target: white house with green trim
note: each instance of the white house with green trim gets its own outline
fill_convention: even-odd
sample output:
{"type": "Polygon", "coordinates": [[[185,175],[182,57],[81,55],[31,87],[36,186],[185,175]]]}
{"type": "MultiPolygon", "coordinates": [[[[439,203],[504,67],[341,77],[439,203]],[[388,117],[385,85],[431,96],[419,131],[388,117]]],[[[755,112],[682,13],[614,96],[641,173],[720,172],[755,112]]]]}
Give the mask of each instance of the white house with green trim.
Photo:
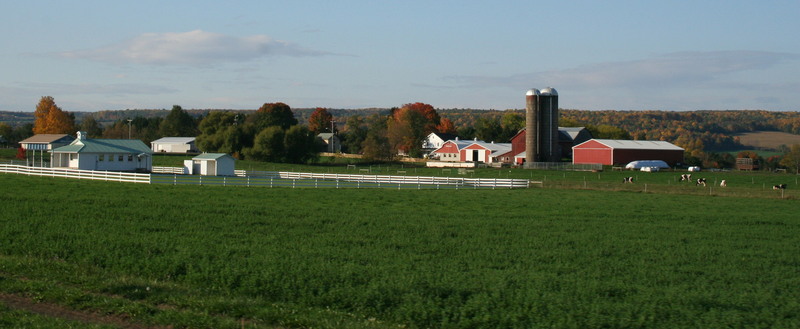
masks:
{"type": "Polygon", "coordinates": [[[140,140],[110,139],[89,139],[84,132],[77,132],[77,138],[68,145],[51,150],[51,167],[72,168],[86,170],[113,171],[127,171],[148,172],[152,170],[152,150],[140,140]]]}
{"type": "Polygon", "coordinates": [[[235,176],[235,159],[230,155],[223,153],[203,153],[189,160],[184,160],[184,172],[191,175],[220,176],[235,176]]]}

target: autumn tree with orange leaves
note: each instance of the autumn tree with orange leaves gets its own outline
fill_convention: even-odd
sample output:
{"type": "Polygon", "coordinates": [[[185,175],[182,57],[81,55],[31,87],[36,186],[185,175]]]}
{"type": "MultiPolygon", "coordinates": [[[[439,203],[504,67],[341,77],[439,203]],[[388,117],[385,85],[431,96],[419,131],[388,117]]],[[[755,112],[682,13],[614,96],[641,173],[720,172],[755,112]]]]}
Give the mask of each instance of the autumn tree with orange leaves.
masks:
{"type": "Polygon", "coordinates": [[[393,109],[387,123],[387,137],[391,146],[396,150],[414,157],[421,157],[422,140],[432,132],[438,132],[438,128],[441,123],[441,119],[439,115],[431,105],[418,102],[407,104],[398,109],[393,109]]]}
{"type": "Polygon", "coordinates": [[[316,108],[314,112],[310,116],[308,120],[308,129],[316,135],[320,133],[329,132],[334,132],[331,124],[333,120],[333,116],[324,108],[316,108]]]}
{"type": "Polygon", "coordinates": [[[75,130],[74,118],[69,113],[65,112],[55,104],[53,97],[49,96],[43,96],[38,104],[34,113],[35,119],[33,130],[34,134],[72,134],[75,130]]]}

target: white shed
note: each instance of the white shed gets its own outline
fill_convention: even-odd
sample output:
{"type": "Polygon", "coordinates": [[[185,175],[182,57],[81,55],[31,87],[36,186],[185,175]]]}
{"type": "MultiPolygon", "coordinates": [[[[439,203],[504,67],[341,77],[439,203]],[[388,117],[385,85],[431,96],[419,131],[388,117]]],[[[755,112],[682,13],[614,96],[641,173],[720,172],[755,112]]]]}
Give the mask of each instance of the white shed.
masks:
{"type": "Polygon", "coordinates": [[[218,176],[235,176],[235,159],[228,154],[220,153],[204,153],[189,160],[185,161],[185,172],[195,175],[218,176]]]}
{"type": "Polygon", "coordinates": [[[178,153],[198,153],[199,151],[195,144],[196,137],[164,137],[151,142],[151,148],[153,152],[178,153]]]}

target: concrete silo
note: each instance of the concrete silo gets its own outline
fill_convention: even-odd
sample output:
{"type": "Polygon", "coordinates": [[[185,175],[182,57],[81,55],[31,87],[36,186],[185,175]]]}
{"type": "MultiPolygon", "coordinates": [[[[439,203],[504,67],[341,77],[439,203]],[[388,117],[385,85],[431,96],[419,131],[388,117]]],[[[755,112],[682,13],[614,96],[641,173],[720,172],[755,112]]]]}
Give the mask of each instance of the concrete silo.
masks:
{"type": "Polygon", "coordinates": [[[558,96],[557,91],[553,88],[549,87],[541,90],[539,108],[540,116],[539,122],[541,140],[540,141],[540,153],[541,161],[548,162],[558,162],[561,158],[561,154],[558,142],[558,122],[559,118],[558,103],[558,96]]]}
{"type": "Polygon", "coordinates": [[[530,89],[526,94],[526,128],[525,139],[526,145],[525,150],[526,154],[525,159],[526,163],[541,162],[555,162],[559,161],[561,157],[558,142],[558,121],[559,117],[558,106],[558,96],[557,91],[553,88],[548,87],[540,91],[537,89],[530,89]]]}

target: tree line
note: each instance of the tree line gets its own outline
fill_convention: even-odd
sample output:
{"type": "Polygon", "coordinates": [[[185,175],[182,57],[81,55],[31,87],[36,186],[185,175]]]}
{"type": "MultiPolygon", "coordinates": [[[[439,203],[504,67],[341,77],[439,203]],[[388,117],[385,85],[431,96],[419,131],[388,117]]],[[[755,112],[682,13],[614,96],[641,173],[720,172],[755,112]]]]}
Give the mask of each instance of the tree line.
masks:
{"type": "MultiPolygon", "coordinates": [[[[197,137],[198,147],[203,151],[228,153],[240,158],[280,162],[305,162],[313,160],[321,146],[315,135],[325,132],[336,133],[342,142],[343,152],[361,154],[370,160],[390,160],[399,153],[415,157],[422,156],[422,139],[432,132],[454,134],[463,139],[475,138],[486,141],[507,142],[525,126],[524,110],[436,109],[428,103],[412,103],[389,109],[341,110],[324,108],[294,109],[283,103],[266,103],[256,110],[185,110],[176,104],[170,111],[158,110],[106,111],[81,115],[83,121],[76,123],[75,114],[59,108],[52,97],[46,96],[37,104],[34,123],[13,127],[0,122],[0,135],[10,142],[16,142],[35,133],[73,133],[78,130],[87,131],[90,138],[136,138],[148,143],[158,138],[174,136],[197,137]],[[99,123],[96,117],[105,119],[117,117],[117,121],[104,125],[99,123]],[[125,118],[124,114],[135,114],[133,118],[125,118]]],[[[701,111],[679,112],[655,111],[593,111],[560,109],[559,127],[586,127],[595,138],[669,141],[686,149],[686,163],[708,167],[732,167],[738,157],[754,157],[753,154],[739,154],[735,156],[723,151],[743,148],[736,135],[743,132],[762,131],[780,131],[800,135],[800,112],[742,111],[701,111]]],[[[754,159],[766,167],[777,168],[785,156],[754,159]]],[[[787,145],[781,152],[791,154],[792,147],[787,145]]]]}

